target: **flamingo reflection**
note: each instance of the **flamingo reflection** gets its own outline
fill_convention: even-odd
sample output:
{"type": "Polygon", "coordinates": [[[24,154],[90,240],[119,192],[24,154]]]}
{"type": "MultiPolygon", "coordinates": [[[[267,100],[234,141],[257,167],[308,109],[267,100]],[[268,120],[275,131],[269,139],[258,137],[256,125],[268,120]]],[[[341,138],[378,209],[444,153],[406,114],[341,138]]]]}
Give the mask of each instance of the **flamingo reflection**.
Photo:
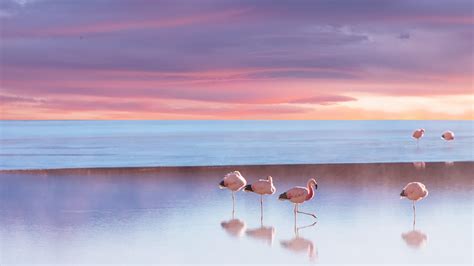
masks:
{"type": "Polygon", "coordinates": [[[245,221],[234,218],[230,219],[232,220],[226,221],[222,221],[221,223],[221,227],[230,235],[234,237],[241,237],[245,231],[246,227],[246,225],[245,221]]]}
{"type": "Polygon", "coordinates": [[[262,240],[269,244],[270,246],[272,245],[275,234],[275,228],[271,226],[264,226],[263,223],[263,208],[261,204],[261,214],[260,221],[261,223],[259,228],[254,229],[250,229],[246,231],[246,234],[250,237],[258,240],[262,240]]]}
{"type": "Polygon", "coordinates": [[[401,234],[402,239],[403,239],[408,246],[414,248],[420,248],[426,245],[428,238],[426,234],[421,231],[415,229],[415,221],[416,217],[414,215],[413,220],[413,226],[412,230],[401,234]]]}
{"type": "Polygon", "coordinates": [[[413,162],[414,167],[418,170],[422,170],[426,168],[426,163],[424,162],[413,162]]]}
{"type": "Polygon", "coordinates": [[[262,225],[261,227],[254,229],[250,229],[246,231],[246,235],[254,239],[261,240],[265,242],[269,245],[271,246],[273,244],[273,240],[275,235],[275,228],[271,226],[264,226],[262,225]]]}
{"type": "Polygon", "coordinates": [[[420,248],[426,245],[427,241],[427,235],[420,231],[416,230],[414,230],[404,233],[401,234],[402,239],[405,241],[408,246],[415,248],[420,248]]]}
{"type": "Polygon", "coordinates": [[[314,222],[314,223],[306,226],[298,227],[297,228],[295,224],[295,237],[292,239],[287,241],[283,240],[280,242],[281,246],[295,253],[306,253],[309,258],[311,261],[315,261],[317,259],[318,253],[317,255],[317,250],[312,241],[299,236],[299,230],[306,228],[315,226],[317,222],[314,222]]]}

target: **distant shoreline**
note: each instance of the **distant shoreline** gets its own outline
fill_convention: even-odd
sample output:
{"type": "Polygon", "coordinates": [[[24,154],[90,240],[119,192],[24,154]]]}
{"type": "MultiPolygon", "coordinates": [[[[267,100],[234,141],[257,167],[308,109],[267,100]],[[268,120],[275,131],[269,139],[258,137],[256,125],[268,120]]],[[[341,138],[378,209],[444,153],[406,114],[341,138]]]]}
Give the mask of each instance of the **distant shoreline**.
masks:
{"type": "Polygon", "coordinates": [[[38,169],[22,169],[0,170],[0,175],[15,174],[99,174],[103,173],[112,174],[143,173],[143,174],[164,173],[202,172],[209,172],[221,171],[223,172],[236,170],[257,172],[264,171],[274,172],[287,171],[300,171],[305,169],[309,171],[335,171],[340,170],[349,171],[355,171],[361,168],[373,170],[397,170],[401,171],[412,170],[418,171],[425,170],[440,170],[444,168],[448,168],[455,164],[457,169],[463,169],[467,168],[474,171],[474,161],[455,161],[453,162],[391,162],[369,163],[327,163],[305,164],[271,164],[249,165],[225,165],[203,166],[153,166],[131,167],[98,167],[76,168],[60,168],[38,169]]]}

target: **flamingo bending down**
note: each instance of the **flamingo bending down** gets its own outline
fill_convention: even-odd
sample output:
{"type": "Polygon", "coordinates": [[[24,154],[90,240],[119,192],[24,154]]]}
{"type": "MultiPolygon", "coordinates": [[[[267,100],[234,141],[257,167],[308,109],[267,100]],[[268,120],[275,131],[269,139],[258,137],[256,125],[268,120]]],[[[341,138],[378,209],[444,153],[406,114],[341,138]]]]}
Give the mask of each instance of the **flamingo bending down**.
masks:
{"type": "Polygon", "coordinates": [[[445,131],[441,136],[442,139],[446,141],[450,141],[454,140],[455,136],[454,138],[454,134],[453,132],[448,130],[449,131],[445,131]]]}
{"type": "Polygon", "coordinates": [[[413,201],[413,208],[414,216],[413,225],[415,225],[416,213],[415,202],[420,200],[426,197],[429,193],[425,185],[419,182],[410,182],[405,186],[400,194],[401,198],[406,198],[413,201]]]}
{"type": "Polygon", "coordinates": [[[302,212],[298,210],[298,205],[306,201],[308,201],[312,199],[317,188],[317,183],[315,179],[312,178],[308,180],[307,185],[306,187],[294,187],[284,193],[282,193],[279,197],[280,200],[288,200],[295,204],[294,208],[295,218],[296,221],[296,214],[299,213],[309,215],[315,217],[313,218],[317,218],[316,215],[310,213],[302,212]]]}
{"type": "Polygon", "coordinates": [[[268,176],[267,179],[260,179],[257,181],[251,184],[249,184],[244,187],[244,191],[249,192],[253,192],[260,195],[260,204],[262,213],[263,215],[263,195],[268,194],[266,195],[271,195],[275,193],[276,190],[273,184],[272,176],[268,176]]]}
{"type": "Polygon", "coordinates": [[[233,215],[234,214],[235,206],[235,192],[240,190],[247,184],[246,180],[241,174],[239,171],[235,171],[229,173],[224,176],[223,180],[219,183],[219,187],[222,189],[226,188],[232,191],[233,215]]]}
{"type": "Polygon", "coordinates": [[[425,130],[422,128],[418,129],[417,129],[413,132],[412,137],[417,140],[417,144],[419,140],[420,139],[424,136],[425,130]]]}

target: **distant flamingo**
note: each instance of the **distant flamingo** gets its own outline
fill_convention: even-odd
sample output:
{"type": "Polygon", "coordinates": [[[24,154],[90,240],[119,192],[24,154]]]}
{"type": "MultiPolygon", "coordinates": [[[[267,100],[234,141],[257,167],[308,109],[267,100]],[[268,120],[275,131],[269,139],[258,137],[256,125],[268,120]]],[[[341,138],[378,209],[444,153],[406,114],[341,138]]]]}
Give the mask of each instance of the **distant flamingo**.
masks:
{"type": "Polygon", "coordinates": [[[295,219],[296,221],[296,214],[299,213],[309,215],[317,219],[316,215],[310,213],[302,212],[298,210],[298,205],[306,201],[308,201],[312,199],[317,188],[317,183],[315,179],[312,178],[308,180],[307,185],[306,187],[294,187],[284,193],[282,193],[279,197],[280,200],[288,200],[295,204],[294,209],[295,219]]]}
{"type": "Polygon", "coordinates": [[[260,179],[257,181],[251,184],[245,186],[244,191],[251,192],[253,192],[260,195],[261,219],[263,219],[263,195],[267,194],[268,195],[274,194],[276,190],[273,184],[272,176],[268,176],[267,179],[260,179]]]}
{"type": "Polygon", "coordinates": [[[413,132],[412,137],[417,140],[417,144],[418,143],[420,139],[424,136],[425,130],[422,128],[418,129],[417,129],[413,132]]]}
{"type": "Polygon", "coordinates": [[[240,190],[247,184],[246,180],[241,174],[239,171],[235,171],[229,173],[224,176],[223,180],[219,183],[219,187],[222,189],[226,188],[232,191],[233,215],[235,211],[235,192],[240,190]]]}
{"type": "Polygon", "coordinates": [[[453,132],[448,130],[449,131],[445,131],[441,136],[441,138],[445,140],[446,141],[450,141],[454,140],[455,137],[453,132]]]}
{"type": "Polygon", "coordinates": [[[419,182],[413,182],[409,183],[405,186],[400,194],[401,198],[406,198],[413,201],[413,207],[414,217],[413,224],[415,224],[416,214],[415,202],[420,200],[426,197],[429,193],[425,185],[419,182]]]}

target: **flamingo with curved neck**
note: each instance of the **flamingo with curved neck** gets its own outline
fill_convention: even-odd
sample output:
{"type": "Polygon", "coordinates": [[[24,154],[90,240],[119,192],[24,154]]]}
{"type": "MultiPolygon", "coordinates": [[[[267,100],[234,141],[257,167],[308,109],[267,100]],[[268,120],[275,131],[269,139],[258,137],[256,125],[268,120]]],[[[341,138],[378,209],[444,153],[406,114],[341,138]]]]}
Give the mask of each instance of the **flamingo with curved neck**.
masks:
{"type": "Polygon", "coordinates": [[[314,197],[315,191],[316,190],[318,186],[316,180],[312,178],[308,180],[307,185],[306,187],[294,187],[283,193],[279,196],[280,201],[281,200],[288,200],[296,205],[294,206],[295,220],[296,218],[296,213],[299,213],[309,215],[315,217],[313,218],[317,218],[315,214],[310,213],[302,212],[298,210],[298,205],[305,202],[310,200],[314,197]]]}

